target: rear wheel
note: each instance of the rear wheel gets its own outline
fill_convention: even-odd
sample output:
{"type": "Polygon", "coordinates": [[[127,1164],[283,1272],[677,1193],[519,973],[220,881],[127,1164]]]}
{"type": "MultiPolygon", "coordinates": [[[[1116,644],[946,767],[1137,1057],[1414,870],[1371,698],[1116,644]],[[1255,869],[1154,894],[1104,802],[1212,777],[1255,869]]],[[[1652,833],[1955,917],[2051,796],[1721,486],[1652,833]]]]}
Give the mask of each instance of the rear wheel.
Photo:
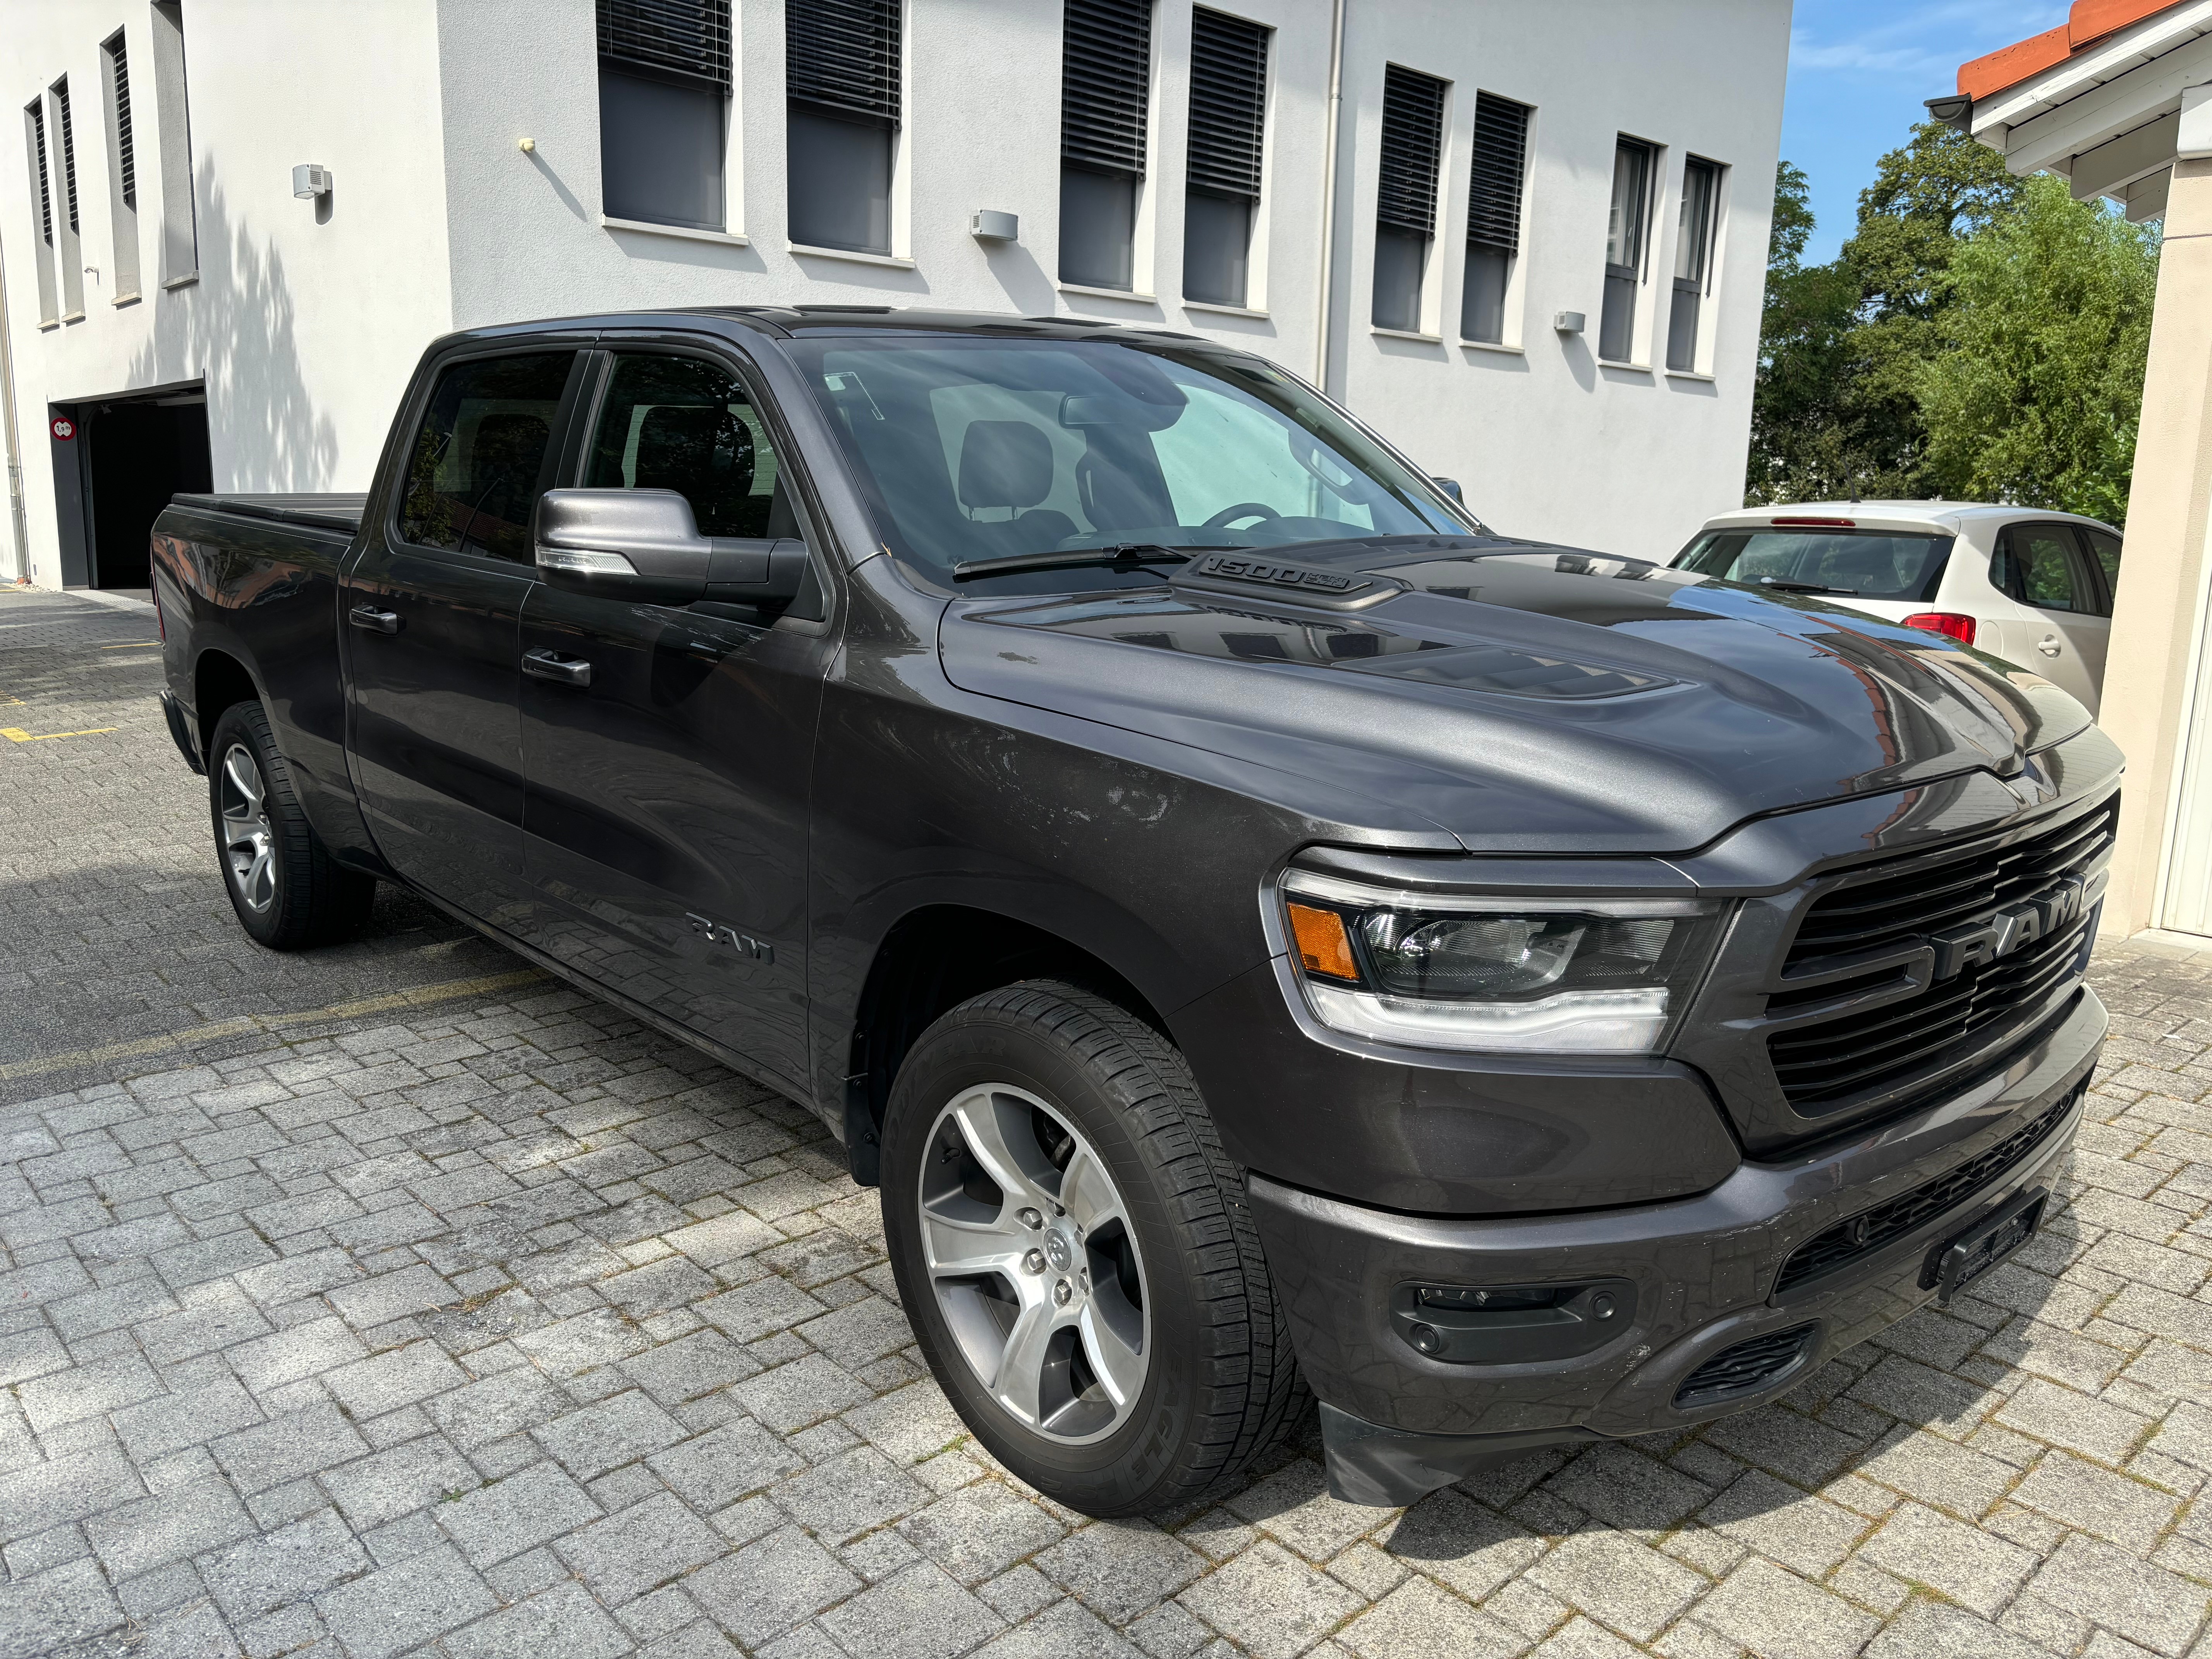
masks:
{"type": "Polygon", "coordinates": [[[1136,1515],[1189,1503],[1230,1480],[1278,1437],[1304,1401],[1286,1333],[1242,1190],[1181,1054],[1155,1030],[1115,1004],[1069,984],[1033,981],[981,995],[941,1018],[916,1043],[900,1069],[884,1132],[883,1194],[890,1255],[908,1314],[940,1383],[977,1439],[1019,1478],[1057,1501],[1093,1516],[1136,1515]]]}
{"type": "Polygon", "coordinates": [[[230,705],[217,719],[209,745],[210,810],[217,850],[233,906],[243,927],[258,942],[276,950],[297,950],[348,938],[365,922],[374,899],[374,879],[340,867],[330,858],[301,810],[289,767],[277,750],[262,704],[255,702],[230,705]]]}

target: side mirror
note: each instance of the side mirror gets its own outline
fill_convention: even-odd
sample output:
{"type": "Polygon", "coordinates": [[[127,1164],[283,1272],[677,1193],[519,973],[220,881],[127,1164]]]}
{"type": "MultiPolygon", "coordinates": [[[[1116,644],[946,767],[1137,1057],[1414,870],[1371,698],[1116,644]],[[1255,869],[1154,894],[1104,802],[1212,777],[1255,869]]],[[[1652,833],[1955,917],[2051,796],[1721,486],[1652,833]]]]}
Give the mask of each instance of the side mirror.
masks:
{"type": "Polygon", "coordinates": [[[786,602],[797,595],[808,564],[805,547],[797,539],[711,538],[700,535],[690,501],[679,492],[666,489],[581,489],[548,491],[541,497],[535,516],[535,562],[540,579],[565,589],[614,599],[674,605],[707,599],[749,604],[786,602]]]}

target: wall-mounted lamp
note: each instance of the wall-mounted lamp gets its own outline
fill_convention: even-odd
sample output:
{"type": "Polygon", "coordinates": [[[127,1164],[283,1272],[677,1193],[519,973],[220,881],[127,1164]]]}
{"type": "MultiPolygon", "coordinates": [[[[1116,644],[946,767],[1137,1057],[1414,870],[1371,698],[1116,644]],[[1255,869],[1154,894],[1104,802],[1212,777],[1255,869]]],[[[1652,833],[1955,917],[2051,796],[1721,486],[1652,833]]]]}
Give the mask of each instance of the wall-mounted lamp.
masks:
{"type": "Polygon", "coordinates": [[[1556,331],[1565,334],[1578,335],[1584,331],[1586,318],[1583,313],[1571,311],[1559,311],[1555,313],[1553,325],[1556,331]]]}
{"type": "Polygon", "coordinates": [[[997,210],[979,210],[972,216],[971,234],[979,240],[1012,242],[1018,240],[1018,217],[1015,214],[997,210]]]}
{"type": "Polygon", "coordinates": [[[330,194],[333,188],[333,176],[328,168],[318,164],[299,164],[292,168],[292,187],[295,197],[301,199],[314,199],[330,194]]]}

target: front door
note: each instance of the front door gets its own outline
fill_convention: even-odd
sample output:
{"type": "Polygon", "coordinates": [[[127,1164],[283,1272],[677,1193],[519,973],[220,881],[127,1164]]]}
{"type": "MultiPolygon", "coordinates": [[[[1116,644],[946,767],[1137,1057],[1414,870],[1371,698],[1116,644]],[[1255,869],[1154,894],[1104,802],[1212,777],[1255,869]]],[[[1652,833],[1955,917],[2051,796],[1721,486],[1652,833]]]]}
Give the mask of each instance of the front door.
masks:
{"type": "MultiPolygon", "coordinates": [[[[799,1084],[806,1077],[804,989],[808,787],[816,720],[830,645],[818,585],[777,617],[733,605],[662,606],[581,594],[547,584],[534,589],[523,617],[521,706],[532,942],[593,978],[799,1084]]],[[[674,489],[689,498],[701,533],[713,537],[805,537],[766,410],[732,363],[643,346],[614,354],[578,481],[583,487],[674,489]]]]}
{"type": "Polygon", "coordinates": [[[374,523],[342,587],[339,604],[350,672],[352,743],[356,782],[378,848],[399,873],[477,917],[512,929],[524,897],[521,757],[517,702],[521,610],[535,580],[528,525],[537,496],[546,484],[580,352],[542,349],[448,362],[438,372],[417,422],[392,508],[374,523]]]}
{"type": "Polygon", "coordinates": [[[2110,622],[2096,614],[2100,590],[2071,526],[2056,523],[2012,525],[2002,532],[1992,573],[1993,582],[2013,600],[2013,614],[2002,623],[2002,644],[1999,654],[2053,681],[2095,711],[2110,622]]]}

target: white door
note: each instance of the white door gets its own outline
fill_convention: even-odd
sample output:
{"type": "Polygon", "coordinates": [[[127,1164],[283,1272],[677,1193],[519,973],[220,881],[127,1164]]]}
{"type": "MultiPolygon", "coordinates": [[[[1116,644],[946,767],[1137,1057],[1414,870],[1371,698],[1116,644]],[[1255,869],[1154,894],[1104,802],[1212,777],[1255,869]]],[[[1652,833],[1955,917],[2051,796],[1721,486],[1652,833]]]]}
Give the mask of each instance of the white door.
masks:
{"type": "Polygon", "coordinates": [[[2002,533],[1992,574],[1996,584],[2013,602],[2012,615],[2001,622],[2002,644],[1997,653],[2050,679],[2096,710],[2109,627],[2108,620],[2095,614],[2100,595],[2071,526],[2061,524],[2025,524],[2008,526],[2002,533]]]}

